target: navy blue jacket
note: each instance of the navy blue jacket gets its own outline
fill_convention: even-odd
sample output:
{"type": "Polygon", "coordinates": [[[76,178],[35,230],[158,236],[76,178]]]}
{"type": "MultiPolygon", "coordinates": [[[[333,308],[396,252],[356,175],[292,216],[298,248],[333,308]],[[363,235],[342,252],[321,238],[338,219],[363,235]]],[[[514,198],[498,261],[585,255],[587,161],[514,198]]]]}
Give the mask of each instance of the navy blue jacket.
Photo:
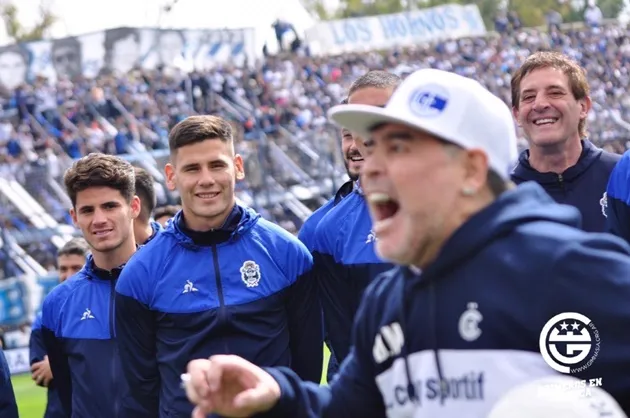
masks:
{"type": "MultiPolygon", "coordinates": [[[[32,327],[29,343],[29,349],[30,365],[43,361],[47,354],[41,329],[41,311],[36,317],[32,327]]],[[[65,418],[68,416],[64,410],[56,388],[56,383],[54,379],[49,384],[47,388],[47,404],[44,416],[44,418],[65,418]]]]}
{"type": "Polygon", "coordinates": [[[606,209],[607,222],[608,232],[612,233],[630,242],[630,151],[626,151],[611,173],[607,187],[606,198],[604,202],[606,209]]]}
{"type": "Polygon", "coordinates": [[[236,205],[222,229],[204,233],[186,230],[181,212],[149,243],[139,249],[126,266],[117,285],[116,319],[118,339],[125,373],[131,392],[124,402],[120,417],[189,417],[193,409],[180,385],[180,375],[185,372],[188,361],[217,354],[237,354],[260,366],[289,366],[305,379],[319,381],[321,377],[323,334],[321,314],[315,283],[311,276],[312,258],[306,247],[287,231],[261,218],[253,210],[236,205]]]}
{"type": "Polygon", "coordinates": [[[577,163],[560,174],[552,173],[541,173],[532,168],[529,163],[529,151],[525,150],[520,154],[518,163],[512,173],[512,179],[517,185],[526,181],[534,181],[540,184],[545,190],[556,202],[577,207],[582,215],[582,229],[591,232],[603,232],[607,230],[606,223],[605,207],[606,197],[605,193],[611,171],[620,158],[618,154],[607,152],[595,146],[588,140],[582,141],[583,150],[577,163]]]}
{"type": "Polygon", "coordinates": [[[11,380],[11,375],[7,361],[1,348],[0,349],[0,418],[18,418],[18,410],[11,380]]]}
{"type": "Polygon", "coordinates": [[[391,268],[391,264],[383,262],[376,254],[374,249],[375,237],[372,231],[372,222],[367,205],[359,187],[358,187],[323,217],[317,226],[313,249],[314,269],[318,284],[321,302],[324,315],[326,332],[337,360],[341,362],[350,351],[352,324],[363,293],[368,284],[379,274],[391,268]]]}
{"type": "MultiPolygon", "coordinates": [[[[626,411],[630,413],[630,332],[621,332],[630,328],[630,246],[622,240],[609,234],[587,233],[579,229],[579,213],[574,207],[555,204],[538,184],[529,183],[504,193],[497,201],[470,219],[447,241],[435,260],[419,275],[407,268],[397,268],[382,275],[367,290],[357,315],[352,350],[330,388],[303,383],[289,370],[269,370],[280,384],[282,396],[275,408],[260,417],[391,418],[408,417],[485,418],[496,401],[513,387],[531,380],[557,374],[544,360],[539,347],[540,336],[547,322],[559,313],[578,312],[592,320],[590,327],[569,318],[566,325],[577,325],[579,334],[585,328],[592,341],[587,356],[573,367],[575,376],[581,379],[601,378],[602,388],[610,393],[626,411]]],[[[561,318],[553,329],[562,333],[561,318]]],[[[567,356],[563,343],[556,349],[567,356]]]]}
{"type": "Polygon", "coordinates": [[[349,181],[343,184],[332,199],[329,200],[322,206],[312,213],[306,220],[300,229],[298,237],[310,251],[313,251],[316,229],[319,223],[324,216],[345,197],[351,193],[353,189],[353,181],[349,181]]]}
{"type": "Polygon", "coordinates": [[[115,339],[114,316],[115,286],[122,267],[110,272],[96,268],[90,254],[82,270],[64,282],[55,287],[45,298],[42,310],[42,332],[45,347],[61,402],[68,415],[79,418],[105,418],[118,417],[122,397],[127,392],[122,372],[118,350],[115,339]]]}

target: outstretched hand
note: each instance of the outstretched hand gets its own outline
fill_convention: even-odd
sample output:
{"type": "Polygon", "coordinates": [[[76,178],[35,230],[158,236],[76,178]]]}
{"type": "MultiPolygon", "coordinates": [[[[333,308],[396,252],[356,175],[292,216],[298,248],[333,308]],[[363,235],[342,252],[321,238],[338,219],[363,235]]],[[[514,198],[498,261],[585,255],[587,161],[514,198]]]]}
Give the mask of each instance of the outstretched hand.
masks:
{"type": "Polygon", "coordinates": [[[193,413],[193,418],[205,418],[208,414],[215,413],[225,417],[236,418],[244,418],[271,409],[279,400],[281,393],[278,383],[264,370],[238,356],[226,355],[216,355],[209,359],[193,360],[188,365],[188,372],[190,379],[186,384],[186,392],[189,399],[196,407],[193,413]]]}

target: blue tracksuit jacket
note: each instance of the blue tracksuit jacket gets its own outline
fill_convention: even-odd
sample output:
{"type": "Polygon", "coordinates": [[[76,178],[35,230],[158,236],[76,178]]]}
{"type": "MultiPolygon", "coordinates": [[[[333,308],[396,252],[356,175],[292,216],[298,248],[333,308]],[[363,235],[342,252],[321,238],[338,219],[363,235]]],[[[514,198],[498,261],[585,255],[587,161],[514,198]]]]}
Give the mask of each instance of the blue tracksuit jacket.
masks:
{"type": "Polygon", "coordinates": [[[626,151],[613,170],[610,176],[606,192],[607,196],[604,202],[606,210],[608,232],[612,233],[630,242],[630,151],[626,151]]]}
{"type": "Polygon", "coordinates": [[[82,270],[64,282],[55,287],[45,298],[42,310],[42,333],[45,347],[61,402],[69,416],[80,418],[105,418],[118,417],[121,400],[127,391],[120,364],[120,359],[115,339],[114,318],[115,285],[122,267],[110,272],[96,268],[90,254],[82,270]]]}
{"type": "MultiPolygon", "coordinates": [[[[31,367],[35,363],[43,361],[47,354],[41,329],[41,312],[38,313],[32,326],[29,343],[30,359],[30,363],[31,367]]],[[[65,418],[68,416],[64,410],[56,388],[56,383],[53,379],[47,388],[47,403],[44,418],[65,418]]]]}
{"type": "MultiPolygon", "coordinates": [[[[298,237],[312,253],[315,243],[315,235],[317,227],[322,218],[334,207],[353,191],[354,181],[348,181],[342,185],[333,197],[309,216],[300,229],[298,237]]],[[[328,364],[327,378],[329,382],[338,370],[339,364],[327,335],[326,335],[326,343],[331,352],[328,364]]]]}
{"type": "Polygon", "coordinates": [[[605,192],[611,171],[620,158],[618,154],[610,153],[598,148],[587,139],[582,142],[583,149],[577,164],[569,168],[561,174],[551,173],[541,173],[532,168],[529,163],[529,151],[525,150],[520,154],[518,163],[512,173],[512,179],[517,185],[526,181],[534,181],[540,184],[551,197],[558,203],[571,205],[578,208],[582,216],[582,229],[591,232],[603,232],[607,230],[605,210],[606,198],[605,192]]]}
{"type": "Polygon", "coordinates": [[[126,376],[131,392],[123,402],[123,409],[119,417],[189,417],[193,409],[180,385],[180,375],[185,372],[188,361],[217,354],[236,354],[262,366],[289,366],[305,379],[319,381],[321,377],[323,330],[316,285],[310,274],[312,267],[312,258],[306,247],[287,231],[261,218],[253,210],[236,205],[222,229],[203,233],[186,230],[181,212],[149,243],[139,249],[126,266],[117,285],[116,317],[117,333],[126,376]]]}
{"type": "MultiPolygon", "coordinates": [[[[509,191],[458,229],[446,243],[435,261],[419,275],[406,268],[397,268],[382,275],[368,289],[357,314],[352,350],[330,388],[303,383],[290,371],[279,369],[269,370],[280,384],[282,393],[280,403],[261,417],[390,418],[414,417],[419,418],[485,418],[496,401],[515,385],[557,373],[542,358],[539,342],[545,324],[557,314],[568,312],[580,313],[591,320],[590,326],[567,319],[571,327],[576,323],[579,334],[590,336],[587,356],[571,366],[579,379],[601,378],[602,388],[610,393],[626,411],[630,410],[630,333],[622,331],[630,329],[630,246],[622,240],[609,234],[587,233],[578,228],[580,216],[575,208],[556,204],[536,183],[529,183],[509,191]]],[[[559,320],[544,341],[547,352],[554,352],[549,341],[556,332],[569,335],[559,320]]],[[[568,355],[565,343],[559,342],[558,352],[568,355]]]]}
{"type": "Polygon", "coordinates": [[[329,200],[322,206],[312,213],[306,220],[300,229],[298,237],[310,251],[313,251],[315,240],[315,234],[317,226],[323,217],[344,198],[352,192],[353,188],[353,181],[349,181],[343,184],[332,199],[329,200]]]}
{"type": "Polygon", "coordinates": [[[314,270],[320,290],[320,297],[324,315],[326,331],[337,360],[342,362],[350,350],[352,325],[363,293],[368,284],[379,274],[391,268],[391,264],[383,262],[376,254],[374,250],[375,237],[371,229],[372,223],[366,202],[358,185],[353,192],[346,197],[323,217],[317,226],[313,250],[314,270]]]}
{"type": "Polygon", "coordinates": [[[0,347],[0,418],[18,418],[18,412],[17,405],[12,385],[10,370],[2,349],[0,347]]]}

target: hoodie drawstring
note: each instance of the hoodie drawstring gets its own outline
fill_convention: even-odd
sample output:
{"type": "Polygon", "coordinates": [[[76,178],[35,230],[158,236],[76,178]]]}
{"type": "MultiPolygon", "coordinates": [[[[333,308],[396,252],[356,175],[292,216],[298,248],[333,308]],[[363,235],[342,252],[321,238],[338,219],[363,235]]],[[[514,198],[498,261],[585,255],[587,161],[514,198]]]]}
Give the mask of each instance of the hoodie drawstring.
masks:
{"type": "MultiPolygon", "coordinates": [[[[413,273],[409,270],[405,269],[404,279],[400,282],[402,283],[401,287],[402,293],[401,303],[399,306],[399,319],[403,334],[402,336],[409,335],[407,331],[406,315],[407,297],[408,293],[405,290],[405,284],[409,281],[410,277],[413,273]]],[[[418,397],[415,386],[414,386],[409,363],[408,358],[407,342],[405,341],[402,346],[401,353],[404,363],[407,382],[407,391],[410,401],[414,402],[418,401],[418,397]]]]}
{"type": "MultiPolygon", "coordinates": [[[[431,347],[435,358],[437,374],[440,382],[440,389],[442,394],[446,392],[446,381],[444,377],[441,363],[439,353],[437,333],[437,306],[435,288],[434,282],[429,281],[429,321],[431,329],[431,347]]],[[[414,274],[410,269],[405,269],[404,280],[402,280],[402,302],[399,309],[399,317],[403,335],[410,335],[407,331],[406,310],[408,303],[407,299],[413,292],[406,292],[405,285],[411,278],[414,274]]],[[[414,384],[408,359],[408,351],[406,340],[401,350],[401,354],[404,362],[407,381],[407,392],[410,400],[413,402],[419,401],[416,389],[414,384]]],[[[444,397],[440,396],[442,402],[444,402],[444,397]]]]}
{"type": "Polygon", "coordinates": [[[430,316],[429,320],[431,325],[431,330],[432,342],[431,346],[433,350],[438,378],[439,378],[441,395],[440,398],[443,405],[444,399],[443,393],[446,393],[446,381],[444,378],[443,371],[440,359],[437,331],[437,300],[434,281],[429,282],[429,294],[430,316]]]}

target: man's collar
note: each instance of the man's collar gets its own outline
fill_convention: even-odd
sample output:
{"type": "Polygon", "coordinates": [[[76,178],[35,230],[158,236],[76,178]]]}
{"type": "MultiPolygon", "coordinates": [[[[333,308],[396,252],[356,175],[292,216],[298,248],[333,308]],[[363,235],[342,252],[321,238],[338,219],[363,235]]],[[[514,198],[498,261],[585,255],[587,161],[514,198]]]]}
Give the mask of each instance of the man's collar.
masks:
{"type": "Polygon", "coordinates": [[[356,191],[359,195],[363,196],[364,194],[362,188],[361,188],[359,180],[358,179],[355,183],[354,181],[354,191],[356,191]]]}

